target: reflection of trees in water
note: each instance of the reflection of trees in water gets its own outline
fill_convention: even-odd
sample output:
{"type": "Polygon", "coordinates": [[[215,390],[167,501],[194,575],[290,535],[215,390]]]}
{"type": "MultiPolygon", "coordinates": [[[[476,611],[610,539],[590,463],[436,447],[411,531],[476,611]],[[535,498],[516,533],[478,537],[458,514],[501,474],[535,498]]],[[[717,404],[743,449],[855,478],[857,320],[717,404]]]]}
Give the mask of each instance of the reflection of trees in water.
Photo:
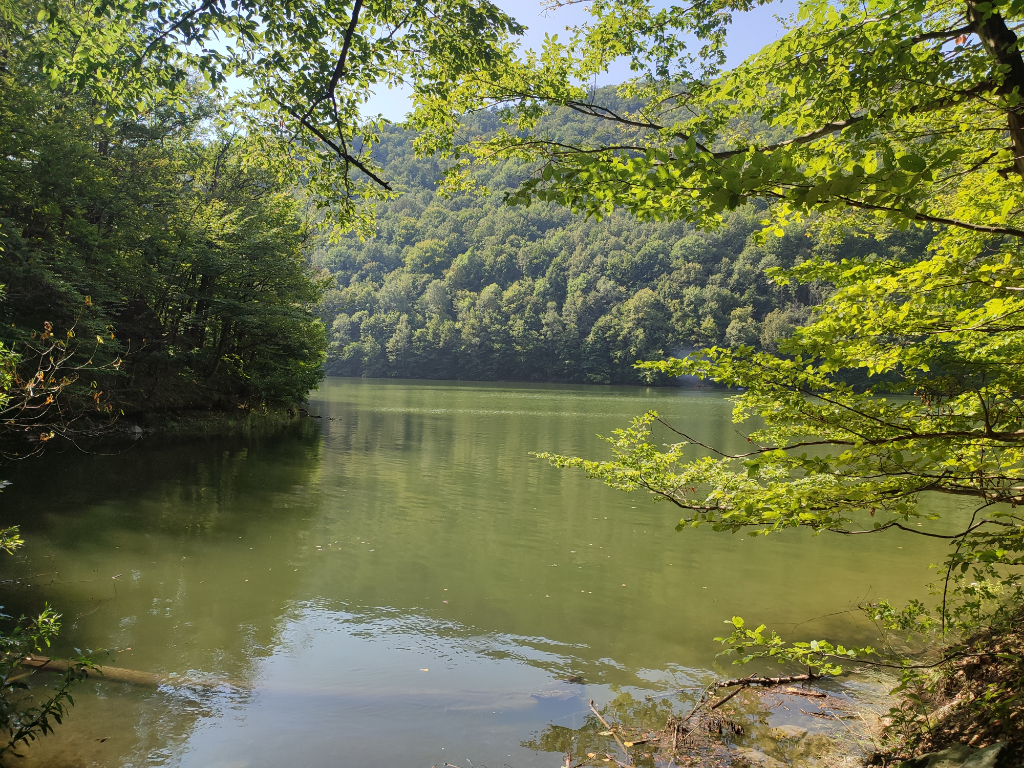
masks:
{"type": "MultiPolygon", "coordinates": [[[[85,453],[69,447],[51,450],[40,460],[13,464],[5,468],[4,477],[13,483],[5,492],[0,518],[4,524],[19,524],[25,532],[53,526],[55,517],[63,522],[80,518],[85,508],[125,500],[153,502],[182,502],[167,508],[168,516],[158,518],[160,523],[174,526],[187,523],[202,524],[212,508],[238,497],[237,483],[260,468],[271,468],[282,483],[303,483],[316,471],[320,456],[320,427],[315,421],[305,419],[281,429],[247,434],[205,437],[189,436],[154,436],[135,441],[111,439],[84,445],[85,453]]],[[[120,514],[116,522],[120,526],[142,525],[152,529],[154,518],[120,514]]]]}
{"type": "Polygon", "coordinates": [[[63,724],[59,725],[54,734],[20,750],[24,756],[0,763],[5,768],[81,768],[94,765],[141,766],[163,764],[182,752],[199,721],[223,717],[229,710],[244,705],[252,692],[239,690],[233,696],[220,692],[189,689],[146,691],[100,681],[86,681],[78,684],[73,692],[76,704],[63,724]]]}
{"type": "Polygon", "coordinates": [[[638,766],[652,766],[666,762],[672,757],[699,757],[703,761],[724,756],[728,750],[727,735],[720,740],[714,740],[702,734],[700,740],[692,738],[698,733],[692,733],[687,746],[682,745],[676,754],[670,755],[668,750],[659,749],[662,738],[680,720],[678,706],[667,698],[659,699],[649,696],[637,700],[631,692],[622,692],[599,711],[610,729],[595,715],[588,716],[581,727],[575,729],[551,724],[536,739],[522,742],[522,746],[536,751],[553,752],[572,757],[572,765],[593,764],[613,764],[609,758],[638,766]],[[628,749],[628,757],[623,754],[619,742],[628,749]]]}
{"type": "MultiPolygon", "coordinates": [[[[320,466],[319,432],[315,425],[300,424],[279,433],[200,440],[152,440],[118,456],[69,457],[61,463],[60,482],[42,483],[36,467],[26,468],[16,485],[33,492],[29,507],[24,494],[10,493],[4,510],[20,523],[30,541],[37,536],[40,544],[25,551],[28,556],[43,552],[43,536],[51,543],[48,561],[31,564],[38,571],[54,568],[59,572],[36,583],[53,586],[52,599],[59,600],[68,625],[88,642],[110,636],[117,626],[138,630],[139,623],[155,624],[153,587],[138,589],[137,579],[145,577],[167,585],[162,598],[194,622],[204,621],[203,631],[209,634],[214,623],[229,628],[216,644],[221,651],[232,636],[249,648],[272,645],[275,623],[253,622],[253,615],[267,615],[267,608],[253,609],[260,603],[272,603],[275,617],[281,615],[294,598],[300,574],[278,569],[277,573],[253,567],[257,555],[281,562],[307,546],[304,536],[312,520],[302,492],[320,466]],[[198,584],[253,569],[250,594],[232,590],[200,589],[198,584]],[[247,547],[225,550],[225,542],[236,542],[240,534],[252,539],[247,547]],[[99,604],[113,598],[116,616],[99,604]],[[76,488],[73,505],[67,503],[67,488],[76,488]],[[216,556],[208,562],[194,562],[212,554],[216,556]],[[31,516],[30,509],[43,511],[31,516]]],[[[159,665],[173,671],[197,668],[195,661],[187,666],[159,665]]],[[[11,595],[11,603],[34,596],[23,591],[11,595]]]]}
{"type": "MultiPolygon", "coordinates": [[[[842,727],[837,718],[834,727],[818,727],[820,732],[812,733],[797,727],[771,728],[770,716],[786,705],[783,699],[748,690],[732,699],[722,710],[700,710],[691,717],[694,701],[685,697],[674,700],[645,695],[641,700],[628,691],[619,694],[577,729],[551,724],[537,738],[521,742],[526,749],[561,754],[570,766],[613,765],[652,768],[669,764],[711,766],[727,766],[737,762],[768,766],[801,766],[830,748],[834,732],[842,727]]],[[[838,698],[825,707],[842,706],[838,698]]]]}
{"type": "MultiPolygon", "coordinates": [[[[3,524],[20,524],[29,543],[19,563],[4,564],[6,576],[22,579],[2,590],[0,597],[9,611],[20,612],[47,601],[64,614],[64,626],[55,655],[73,655],[72,646],[115,649],[114,654],[98,657],[99,663],[193,677],[222,676],[244,681],[253,679],[261,659],[274,650],[301,581],[301,572],[254,567],[263,557],[282,561],[301,553],[313,518],[303,494],[321,465],[320,430],[316,422],[304,421],[273,432],[207,438],[155,436],[135,443],[100,442],[92,453],[52,452],[42,459],[12,466],[7,474],[14,482],[4,495],[3,524]],[[251,581],[225,588],[245,568],[251,581]],[[237,542],[232,551],[225,551],[224,541],[237,542]]],[[[107,682],[84,681],[73,692],[77,705],[56,735],[33,746],[19,766],[143,765],[178,754],[201,719],[221,717],[227,709],[244,705],[251,692],[181,688],[145,691],[107,682]]],[[[53,681],[37,675],[33,689],[53,681]]]]}

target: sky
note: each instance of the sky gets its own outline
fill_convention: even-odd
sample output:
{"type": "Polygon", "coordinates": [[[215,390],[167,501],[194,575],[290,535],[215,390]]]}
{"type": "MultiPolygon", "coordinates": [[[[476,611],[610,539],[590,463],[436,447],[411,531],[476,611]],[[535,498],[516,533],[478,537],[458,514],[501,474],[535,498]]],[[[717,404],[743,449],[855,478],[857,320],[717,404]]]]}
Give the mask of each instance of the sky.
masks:
{"type": "MultiPolygon", "coordinates": [[[[735,16],[728,38],[728,65],[733,66],[780,36],[783,30],[774,16],[786,16],[796,11],[796,0],[781,0],[735,16]]],[[[564,38],[565,28],[583,22],[588,15],[584,5],[570,6],[553,11],[546,11],[541,0],[494,0],[495,4],[528,28],[523,45],[539,50],[546,34],[558,34],[564,38]]],[[[369,100],[362,111],[366,115],[382,114],[387,119],[397,122],[403,120],[409,109],[409,95],[403,89],[381,91],[369,100]]],[[[631,74],[625,61],[613,66],[605,77],[597,82],[598,86],[623,82],[631,74]]]]}

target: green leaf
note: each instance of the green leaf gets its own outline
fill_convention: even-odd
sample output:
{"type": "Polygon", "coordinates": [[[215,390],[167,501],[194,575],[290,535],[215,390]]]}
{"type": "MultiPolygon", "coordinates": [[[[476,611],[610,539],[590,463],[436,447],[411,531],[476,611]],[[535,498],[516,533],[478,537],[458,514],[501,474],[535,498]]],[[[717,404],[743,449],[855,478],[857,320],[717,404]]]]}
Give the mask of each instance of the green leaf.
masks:
{"type": "Polygon", "coordinates": [[[915,154],[907,154],[897,158],[897,162],[903,169],[913,173],[919,173],[923,171],[927,168],[927,164],[923,157],[915,154]]]}

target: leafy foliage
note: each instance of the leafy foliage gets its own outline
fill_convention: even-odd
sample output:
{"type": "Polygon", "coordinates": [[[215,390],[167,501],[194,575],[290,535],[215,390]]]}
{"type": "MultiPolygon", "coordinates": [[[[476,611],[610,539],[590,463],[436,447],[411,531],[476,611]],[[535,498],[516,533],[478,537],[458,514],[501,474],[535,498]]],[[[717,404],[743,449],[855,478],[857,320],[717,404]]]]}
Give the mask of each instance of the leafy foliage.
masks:
{"type": "MultiPolygon", "coordinates": [[[[758,420],[747,453],[726,454],[672,429],[671,444],[659,446],[652,440],[653,412],[613,435],[610,462],[548,455],[555,465],[577,467],[621,490],[645,490],[685,511],[679,528],[698,526],[764,535],[795,527],[846,535],[906,534],[945,538],[951,545],[937,585],[938,605],[872,606],[868,613],[894,631],[945,633],[949,654],[935,663],[948,666],[987,626],[1010,626],[1023,601],[1024,519],[1019,513],[1024,465],[1020,365],[1021,344],[1024,139],[1021,103],[1024,68],[1016,34],[1024,8],[1016,2],[950,4],[896,0],[864,4],[804,2],[783,37],[729,72],[717,68],[722,59],[691,57],[683,42],[693,33],[711,54],[719,53],[733,4],[700,3],[655,12],[646,2],[594,3],[592,21],[565,44],[550,40],[543,55],[499,82],[467,85],[463,98],[502,104],[517,130],[454,152],[535,161],[536,174],[513,196],[522,202],[553,201],[598,217],[622,208],[643,219],[681,219],[716,227],[725,213],[755,197],[768,203],[764,234],[783,235],[786,228],[814,213],[818,232],[863,228],[881,233],[929,224],[936,234],[926,258],[813,260],[770,274],[776,285],[828,283],[836,289],[775,354],[748,346],[714,347],[681,359],[645,363],[640,368],[664,375],[691,375],[743,390],[734,398],[736,423],[758,420]],[[628,113],[604,107],[558,73],[599,71],[616,55],[632,56],[638,77],[619,91],[648,98],[628,113]],[[553,142],[536,129],[546,99],[620,127],[616,142],[553,142]],[[968,500],[975,508],[939,524],[935,493],[968,500]]],[[[842,649],[823,642],[792,644],[735,620],[735,631],[723,641],[745,661],[768,657],[839,673],[838,656],[862,664],[868,649],[842,649]]],[[[909,698],[924,674],[905,659],[893,660],[907,666],[902,689],[909,698]]],[[[1014,699],[1000,704],[1006,723],[1021,713],[1014,699]]],[[[975,716],[992,719],[996,710],[981,702],[975,716]]]]}
{"type": "MultiPolygon", "coordinates": [[[[30,366],[37,361],[28,353],[59,341],[67,359],[63,368],[83,367],[91,373],[64,390],[76,410],[88,409],[100,416],[113,407],[123,410],[278,405],[301,401],[322,375],[324,330],[310,309],[320,298],[323,284],[306,266],[307,231],[300,202],[266,173],[246,167],[247,140],[205,123],[214,106],[195,93],[188,116],[167,108],[110,126],[94,122],[90,100],[72,93],[50,91],[23,69],[0,72],[0,122],[5,126],[0,174],[0,234],[4,248],[0,279],[7,287],[0,309],[4,323],[0,338],[30,366]]],[[[22,378],[38,373],[34,367],[21,373],[22,378]]]]}
{"type": "Polygon", "coordinates": [[[90,0],[74,3],[57,0],[38,0],[7,15],[28,57],[52,85],[90,93],[100,110],[95,119],[108,122],[148,113],[163,103],[186,114],[190,110],[197,77],[203,90],[225,97],[236,87],[224,114],[252,138],[246,160],[272,174],[277,183],[287,187],[301,184],[322,210],[325,222],[343,231],[355,227],[366,233],[372,229],[372,209],[361,202],[390,198],[391,187],[369,156],[383,121],[362,115],[367,101],[377,89],[403,87],[439,100],[461,77],[497,66],[512,54],[505,40],[523,29],[488,0],[392,0],[386,3],[351,0],[276,2],[269,0],[149,0],[90,0]]]}
{"type": "Polygon", "coordinates": [[[766,626],[762,624],[753,629],[746,628],[742,617],[733,617],[729,622],[734,628],[730,636],[715,638],[727,647],[720,655],[739,655],[735,662],[742,664],[758,659],[767,658],[777,662],[791,662],[805,667],[814,675],[838,675],[843,673],[844,667],[835,661],[851,662],[876,652],[871,647],[848,648],[825,641],[796,642],[788,645],[773,630],[769,636],[764,634],[766,626]]]}
{"type": "MultiPolygon", "coordinates": [[[[7,743],[0,745],[0,756],[9,753],[19,757],[18,749],[54,731],[54,725],[60,725],[74,702],[69,689],[81,678],[83,669],[92,666],[91,662],[84,658],[69,666],[57,688],[43,697],[38,703],[34,703],[25,680],[30,674],[19,662],[27,656],[47,648],[60,629],[59,616],[48,607],[34,619],[19,618],[10,629],[0,629],[0,727],[7,735],[7,743]]],[[[0,614],[0,620],[11,623],[11,617],[0,614]]]]}
{"type": "Polygon", "coordinates": [[[1018,114],[1024,66],[1011,29],[1022,12],[1016,3],[951,5],[920,0],[887,0],[869,4],[804,2],[783,37],[731,70],[723,71],[725,37],[734,12],[752,4],[703,2],[659,10],[643,0],[608,0],[591,4],[591,19],[567,41],[548,39],[542,52],[502,71],[495,81],[484,75],[467,79],[456,99],[420,105],[425,145],[446,150],[460,160],[475,155],[485,163],[508,156],[535,163],[536,173],[514,196],[517,201],[550,200],[599,217],[621,207],[646,220],[683,219],[714,225],[723,213],[756,198],[772,202],[771,227],[815,212],[841,210],[875,213],[900,226],[924,222],[953,225],[975,235],[1022,235],[1014,213],[1020,209],[1018,176],[1024,166],[1012,150],[1024,141],[1018,114]],[[498,106],[513,129],[459,147],[431,126],[433,112],[482,106],[498,106]],[[617,132],[613,141],[603,131],[559,141],[539,121],[548,103],[568,107],[617,132]],[[621,55],[630,58],[637,76],[618,90],[633,103],[615,104],[580,87],[621,55]],[[702,49],[691,52],[687,35],[695,35],[702,49]]]}

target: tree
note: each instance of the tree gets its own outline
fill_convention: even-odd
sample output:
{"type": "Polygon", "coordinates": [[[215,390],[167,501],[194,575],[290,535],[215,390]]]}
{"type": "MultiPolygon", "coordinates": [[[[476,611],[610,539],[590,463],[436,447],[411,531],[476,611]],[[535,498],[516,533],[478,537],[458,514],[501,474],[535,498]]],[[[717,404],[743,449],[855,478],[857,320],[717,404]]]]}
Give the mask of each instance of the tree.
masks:
{"type": "Polygon", "coordinates": [[[403,369],[405,368],[406,360],[411,348],[411,331],[407,314],[402,314],[396,326],[395,331],[386,346],[387,354],[389,359],[403,369]]]}
{"type": "Polygon", "coordinates": [[[745,346],[752,347],[757,344],[760,336],[757,327],[758,323],[753,317],[752,307],[741,307],[731,311],[730,322],[726,329],[725,336],[725,342],[728,347],[745,346]]]}
{"type": "Polygon", "coordinates": [[[341,229],[358,228],[366,234],[372,227],[371,212],[359,202],[389,197],[393,189],[370,156],[383,121],[362,116],[365,103],[377,89],[410,86],[415,94],[444,99],[444,93],[466,73],[496,66],[510,55],[505,39],[524,30],[488,0],[402,0],[383,2],[302,0],[285,4],[268,0],[159,0],[142,4],[129,0],[87,0],[81,3],[38,2],[6,12],[6,22],[51,84],[88,92],[102,109],[100,119],[143,113],[163,102],[187,111],[197,75],[206,89],[225,97],[229,80],[245,86],[224,104],[254,139],[248,161],[270,167],[287,185],[300,185],[320,207],[324,221],[341,229]]]}
{"type": "Polygon", "coordinates": [[[26,67],[14,66],[0,74],[0,123],[5,161],[0,166],[0,223],[4,250],[0,278],[9,288],[0,306],[0,339],[24,355],[26,345],[39,344],[39,333],[73,334],[72,359],[63,367],[87,366],[94,374],[62,390],[62,399],[94,413],[93,400],[102,390],[104,403],[125,411],[276,405],[289,406],[303,399],[322,376],[326,332],[312,311],[326,285],[306,264],[309,233],[300,201],[270,173],[246,164],[250,138],[211,128],[205,119],[217,109],[202,93],[193,93],[187,114],[165,107],[136,119],[120,119],[112,126],[95,123],[93,105],[79,94],[51,91],[26,67]]]}
{"type": "MultiPolygon", "coordinates": [[[[889,0],[866,7],[852,1],[832,6],[806,1],[788,33],[734,69],[723,72],[725,34],[733,11],[749,7],[746,3],[700,3],[658,11],[642,0],[604,0],[590,4],[593,21],[577,30],[568,43],[549,38],[542,55],[502,68],[496,80],[490,71],[471,76],[444,102],[423,100],[414,120],[425,132],[421,145],[447,150],[453,157],[515,158],[541,164],[513,200],[550,200],[599,217],[620,206],[645,219],[683,218],[714,225],[722,213],[758,197],[772,202],[772,219],[779,223],[815,212],[845,208],[880,214],[897,224],[924,223],[951,225],[980,236],[1021,236],[1011,214],[1024,161],[1015,160],[1014,142],[1020,141],[1018,91],[1024,90],[1024,64],[1010,28],[1022,12],[1014,3],[955,6],[912,0],[889,0]],[[498,105],[517,129],[455,147],[436,117],[483,104],[498,105]],[[530,132],[550,105],[563,106],[606,123],[606,129],[572,141],[530,132]],[[611,107],[594,100],[598,95],[575,83],[607,70],[610,61],[628,56],[638,76],[619,89],[620,101],[611,107]],[[693,33],[703,44],[696,56],[688,50],[685,35],[693,33]]],[[[450,172],[454,182],[464,179],[459,165],[450,172]]]]}
{"type": "MultiPolygon", "coordinates": [[[[619,207],[647,219],[681,218],[714,228],[725,212],[756,198],[768,202],[764,236],[781,236],[794,221],[810,218],[816,232],[885,233],[893,228],[928,227],[934,233],[928,258],[811,260],[788,271],[772,270],[776,285],[830,283],[836,291],[777,356],[740,346],[642,366],[666,375],[692,374],[746,390],[736,398],[735,420],[760,417],[766,426],[749,434],[750,451],[728,456],[669,428],[671,445],[660,449],[651,438],[657,415],[649,413],[612,437],[613,459],[605,463],[549,455],[555,465],[579,467],[619,489],[647,491],[685,511],[679,528],[708,524],[717,530],[766,534],[794,526],[844,535],[921,535],[942,537],[952,544],[939,583],[941,601],[934,619],[923,604],[898,611],[883,603],[874,614],[903,629],[932,625],[968,633],[987,622],[1006,627],[1022,615],[1024,548],[1024,413],[1020,408],[1024,268],[1019,257],[1024,228],[1024,66],[1015,32],[1024,15],[1021,2],[803,2],[784,36],[729,72],[719,68],[729,14],[743,4],[703,3],[657,10],[641,0],[606,0],[591,4],[592,19],[566,43],[548,40],[543,57],[529,58],[499,79],[470,78],[461,92],[463,103],[501,104],[516,129],[452,151],[459,159],[509,157],[536,163],[537,172],[512,198],[518,202],[549,201],[601,218],[619,207]],[[558,142],[531,130],[548,103],[570,107],[618,130],[608,141],[558,142]],[[619,90],[641,102],[631,111],[603,107],[578,85],[618,56],[629,57],[638,76],[619,90]],[[951,533],[931,526],[936,517],[927,500],[933,492],[973,500],[975,511],[951,533]],[[852,371],[868,375],[866,386],[846,384],[852,371]],[[687,34],[702,41],[699,56],[687,51],[687,34]]],[[[824,643],[791,645],[737,620],[727,645],[746,659],[767,655],[835,673],[858,652],[824,643]]],[[[1021,705],[1011,686],[995,687],[990,700],[1012,709],[1021,705]]]]}

